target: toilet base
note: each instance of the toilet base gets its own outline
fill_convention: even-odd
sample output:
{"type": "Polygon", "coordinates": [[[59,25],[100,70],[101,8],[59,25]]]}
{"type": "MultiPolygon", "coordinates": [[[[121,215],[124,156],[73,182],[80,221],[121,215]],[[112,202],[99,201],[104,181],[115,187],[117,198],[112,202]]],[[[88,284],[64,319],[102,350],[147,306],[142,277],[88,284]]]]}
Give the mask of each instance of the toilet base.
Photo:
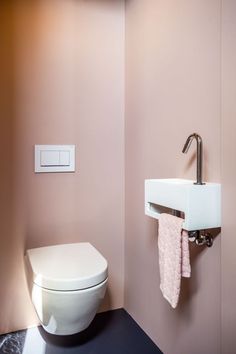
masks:
{"type": "Polygon", "coordinates": [[[41,324],[45,331],[51,334],[60,335],[71,335],[82,331],[89,326],[96,314],[100,304],[105,294],[107,283],[107,279],[98,285],[97,285],[87,289],[71,291],[55,291],[39,287],[39,286],[33,283],[32,294],[32,301],[41,324]]]}

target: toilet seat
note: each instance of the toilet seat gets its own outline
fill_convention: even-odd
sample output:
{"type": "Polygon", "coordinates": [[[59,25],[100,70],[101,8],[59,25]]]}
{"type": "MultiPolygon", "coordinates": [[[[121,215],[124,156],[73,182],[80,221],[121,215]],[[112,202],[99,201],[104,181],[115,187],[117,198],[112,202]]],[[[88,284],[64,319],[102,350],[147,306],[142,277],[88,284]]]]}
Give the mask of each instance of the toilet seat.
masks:
{"type": "Polygon", "coordinates": [[[105,280],[108,275],[108,267],[107,262],[103,256],[89,243],[75,243],[73,244],[67,244],[43,247],[27,250],[26,255],[26,262],[30,270],[32,282],[43,288],[56,291],[72,291],[86,289],[97,285],[105,280]]]}

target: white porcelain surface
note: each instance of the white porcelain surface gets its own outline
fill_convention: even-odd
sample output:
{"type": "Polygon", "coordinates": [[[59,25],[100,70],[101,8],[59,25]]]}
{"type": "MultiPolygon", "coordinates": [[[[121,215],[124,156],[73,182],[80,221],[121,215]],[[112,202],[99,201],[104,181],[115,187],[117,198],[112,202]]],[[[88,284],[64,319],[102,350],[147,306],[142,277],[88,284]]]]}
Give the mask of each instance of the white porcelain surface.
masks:
{"type": "Polygon", "coordinates": [[[70,335],[81,331],[88,327],[94,317],[103,298],[106,290],[108,269],[107,262],[101,254],[89,243],[78,243],[74,244],[69,244],[45,247],[28,250],[25,257],[25,266],[29,290],[36,312],[42,325],[46,331],[52,334],[63,335],[70,335]]]}
{"type": "Polygon", "coordinates": [[[221,227],[221,185],[217,183],[207,183],[204,185],[195,185],[193,180],[177,179],[150,179],[145,181],[145,214],[154,218],[158,219],[161,212],[163,212],[163,207],[183,212],[185,220],[183,226],[183,228],[189,231],[194,230],[199,230],[218,227],[221,227]]]}
{"type": "Polygon", "coordinates": [[[69,335],[77,333],[87,328],[93,319],[104,296],[106,291],[107,279],[105,281],[96,286],[87,289],[75,291],[53,291],[40,287],[33,283],[32,294],[32,301],[41,324],[48,333],[59,335],[69,335]]]}
{"type": "Polygon", "coordinates": [[[87,288],[98,284],[104,281],[107,277],[107,262],[103,256],[89,243],[75,243],[73,244],[67,244],[52,246],[38,248],[27,250],[26,255],[26,261],[29,271],[30,281],[38,285],[51,290],[75,290],[87,288]]]}

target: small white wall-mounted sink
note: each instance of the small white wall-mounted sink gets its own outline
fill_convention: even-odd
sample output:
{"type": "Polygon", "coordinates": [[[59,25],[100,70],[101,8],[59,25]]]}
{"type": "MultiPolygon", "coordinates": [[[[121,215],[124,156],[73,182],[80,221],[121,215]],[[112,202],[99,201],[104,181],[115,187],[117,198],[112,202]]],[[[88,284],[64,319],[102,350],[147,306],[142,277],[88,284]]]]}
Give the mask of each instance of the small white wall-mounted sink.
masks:
{"type": "Polygon", "coordinates": [[[149,179],[145,181],[145,214],[158,220],[160,213],[171,211],[170,209],[179,211],[184,213],[184,220],[183,228],[188,231],[199,230],[203,230],[213,228],[221,227],[221,185],[218,183],[207,183],[203,185],[195,185],[193,180],[179,179],[149,179]]]}

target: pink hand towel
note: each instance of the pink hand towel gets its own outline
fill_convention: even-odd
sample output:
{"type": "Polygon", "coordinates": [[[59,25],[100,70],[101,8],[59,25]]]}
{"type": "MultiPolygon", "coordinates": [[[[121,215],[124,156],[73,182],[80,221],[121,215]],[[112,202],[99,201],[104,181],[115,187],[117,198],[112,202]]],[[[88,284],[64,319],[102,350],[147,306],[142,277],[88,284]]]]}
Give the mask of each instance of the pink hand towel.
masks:
{"type": "Polygon", "coordinates": [[[177,306],[180,292],[181,281],[181,277],[190,277],[191,271],[189,253],[188,232],[182,229],[184,219],[164,213],[159,216],[159,235],[158,240],[160,275],[160,288],[164,297],[174,309],[177,306]]]}

